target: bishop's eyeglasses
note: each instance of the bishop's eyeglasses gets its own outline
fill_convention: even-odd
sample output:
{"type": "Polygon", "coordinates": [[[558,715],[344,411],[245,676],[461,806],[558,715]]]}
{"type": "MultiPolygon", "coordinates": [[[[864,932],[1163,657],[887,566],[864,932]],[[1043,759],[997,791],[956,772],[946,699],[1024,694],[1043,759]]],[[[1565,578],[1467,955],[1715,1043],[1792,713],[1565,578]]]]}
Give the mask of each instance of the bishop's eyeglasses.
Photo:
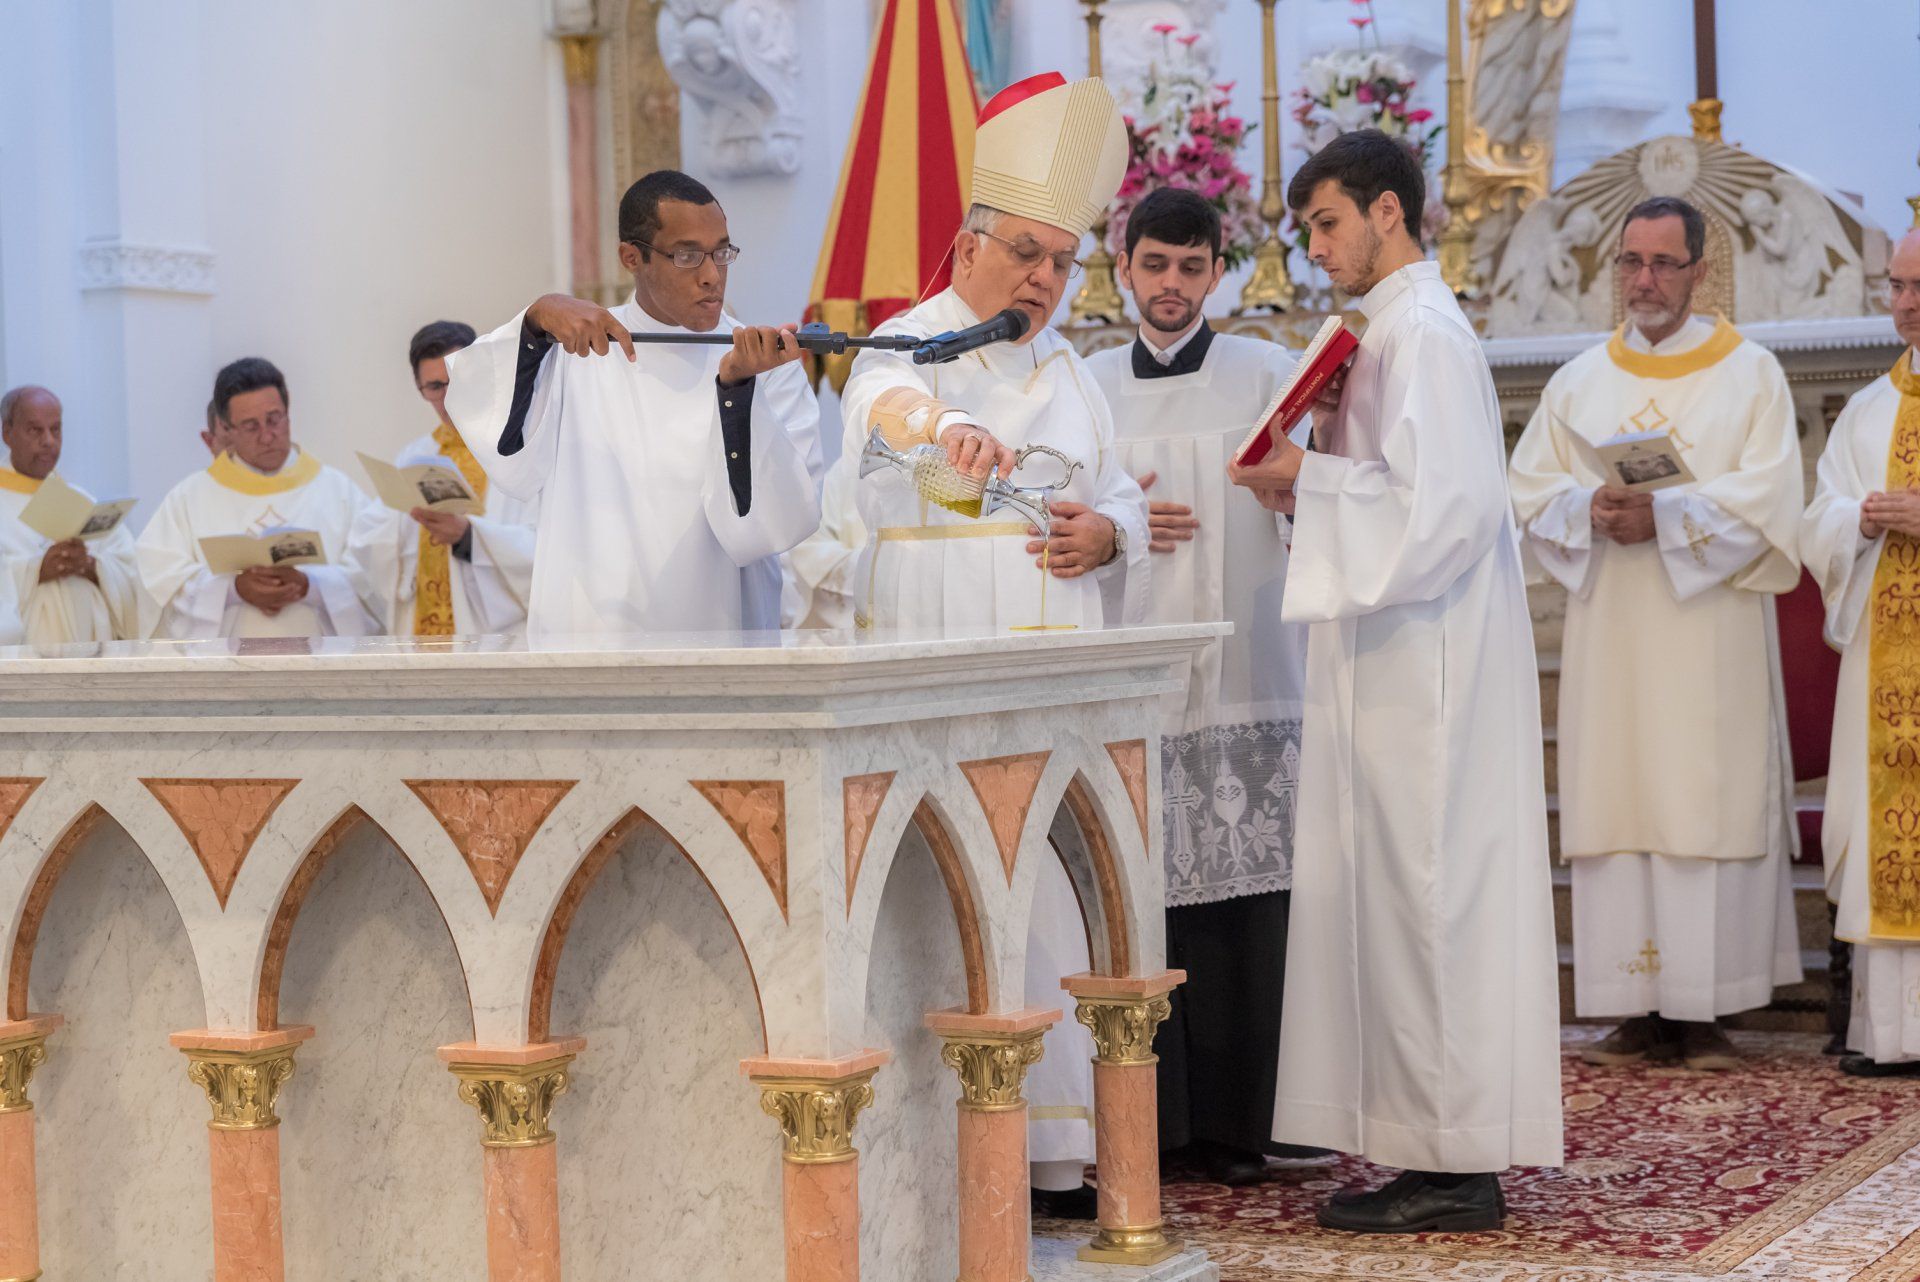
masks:
{"type": "Polygon", "coordinates": [[[686,247],[668,250],[647,242],[633,241],[631,243],[668,257],[674,266],[684,270],[698,269],[706,258],[711,257],[716,265],[724,267],[736,260],[741,252],[738,246],[728,243],[711,250],[704,250],[686,247]]]}
{"type": "Polygon", "coordinates": [[[1075,258],[1072,251],[1063,250],[1049,255],[1037,241],[1027,238],[1011,240],[990,232],[981,231],[976,233],[1005,245],[1017,264],[1030,271],[1039,266],[1042,260],[1050,258],[1057,273],[1064,279],[1070,279],[1076,276],[1082,268],[1082,262],[1075,258]]]}

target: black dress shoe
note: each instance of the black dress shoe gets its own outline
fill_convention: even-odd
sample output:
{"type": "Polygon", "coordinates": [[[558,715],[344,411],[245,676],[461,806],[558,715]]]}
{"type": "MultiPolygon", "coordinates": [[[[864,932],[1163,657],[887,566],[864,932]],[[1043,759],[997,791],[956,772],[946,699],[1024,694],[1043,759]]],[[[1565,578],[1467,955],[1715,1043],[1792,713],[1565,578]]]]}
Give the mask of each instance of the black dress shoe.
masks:
{"type": "Polygon", "coordinates": [[[1467,1176],[1450,1187],[1440,1187],[1421,1172],[1406,1172],[1378,1191],[1359,1195],[1337,1195],[1317,1211],[1317,1221],[1323,1227],[1358,1233],[1481,1232],[1496,1231],[1501,1227],[1505,1212],[1504,1198],[1497,1176],[1489,1174],[1467,1176]]]}
{"type": "Polygon", "coordinates": [[[1838,1067],[1842,1073],[1851,1076],[1866,1078],[1910,1077],[1920,1076],[1920,1061],[1881,1062],[1864,1055],[1851,1053],[1841,1056],[1838,1067]]]}
{"type": "Polygon", "coordinates": [[[1094,1187],[1083,1183],[1077,1190],[1054,1191],[1035,1188],[1030,1190],[1031,1213],[1036,1217],[1091,1221],[1096,1218],[1097,1192],[1094,1187]]]}
{"type": "Polygon", "coordinates": [[[1208,1154],[1201,1166],[1208,1182],[1234,1187],[1242,1187],[1261,1182],[1266,1176],[1266,1163],[1262,1157],[1224,1148],[1220,1148],[1208,1154]]]}

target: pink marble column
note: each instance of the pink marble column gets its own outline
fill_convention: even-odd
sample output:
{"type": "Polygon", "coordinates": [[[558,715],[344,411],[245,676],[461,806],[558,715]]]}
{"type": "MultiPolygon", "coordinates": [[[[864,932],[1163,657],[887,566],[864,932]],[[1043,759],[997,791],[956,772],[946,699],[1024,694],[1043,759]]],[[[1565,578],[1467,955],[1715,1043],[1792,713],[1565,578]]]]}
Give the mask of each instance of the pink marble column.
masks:
{"type": "Polygon", "coordinates": [[[860,1253],[857,1149],[850,1143],[857,1115],[874,1100],[871,1079],[891,1055],[879,1049],[837,1059],[755,1057],[742,1061],[741,1069],[760,1089],[762,1110],[779,1122],[783,1137],[783,1203],[786,1282],[858,1282],[860,1253]]]}
{"type": "Polygon", "coordinates": [[[597,53],[600,36],[596,33],[570,33],[559,37],[563,52],[566,84],[568,171],[571,218],[571,269],[574,293],[586,295],[599,280],[600,204],[598,165],[597,53]]]}
{"type": "Polygon", "coordinates": [[[958,1009],[928,1013],[925,1023],[945,1041],[942,1060],[957,1071],[962,1089],[958,1110],[959,1282],[1027,1282],[1030,1253],[1030,1210],[1027,1138],[1028,1106],[1022,1090],[1026,1069],[1041,1058],[1043,1033],[1061,1017],[1060,1010],[1033,1008],[1002,1015],[972,1015],[958,1009]]]}
{"type": "Polygon", "coordinates": [[[1145,977],[1109,977],[1084,974],[1067,977],[1062,983],[1077,998],[1076,1020],[1089,1028],[1094,1038],[1096,1165],[1098,1174],[1097,1233],[1078,1257],[1087,1262],[1148,1265],[1170,1257],[1181,1248],[1163,1232],[1160,1201],[1155,1056],[1151,1050],[1154,1033],[1171,1010],[1167,994],[1186,978],[1183,971],[1167,971],[1145,977]]]}
{"type": "Polygon", "coordinates": [[[189,1056],[189,1078],[204,1090],[213,1114],[208,1124],[215,1282],[282,1282],[284,1274],[277,1097],[293,1074],[295,1048],[314,1034],[310,1025],[253,1033],[201,1029],[173,1034],[169,1042],[189,1056]]]}
{"type": "Polygon", "coordinates": [[[438,1054],[458,1080],[460,1097],[478,1110],[483,1122],[483,1175],[486,1203],[489,1282],[559,1282],[561,1277],[557,1147],[548,1124],[553,1101],[568,1088],[568,1065],[585,1045],[585,1039],[574,1037],[516,1047],[486,1047],[468,1043],[440,1047],[438,1054]]]}
{"type": "Polygon", "coordinates": [[[57,1015],[29,1015],[21,1021],[0,1021],[0,1279],[30,1280],[40,1277],[34,1137],[34,1114],[26,1091],[33,1073],[45,1059],[45,1039],[64,1021],[57,1015]]]}

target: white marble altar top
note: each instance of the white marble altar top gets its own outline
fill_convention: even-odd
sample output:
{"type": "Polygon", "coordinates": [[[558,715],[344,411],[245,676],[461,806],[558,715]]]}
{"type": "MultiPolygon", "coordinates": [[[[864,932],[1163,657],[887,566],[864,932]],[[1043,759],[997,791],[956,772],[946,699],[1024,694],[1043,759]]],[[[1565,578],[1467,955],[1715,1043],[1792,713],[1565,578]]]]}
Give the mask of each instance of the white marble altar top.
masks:
{"type": "Polygon", "coordinates": [[[0,732],[99,730],[134,722],[152,730],[179,719],[181,728],[268,728],[292,718],[319,729],[318,717],[367,727],[403,719],[422,729],[540,720],[554,728],[637,726],[817,728],[1152,695],[1181,687],[1187,656],[1232,628],[1222,623],[955,637],[923,631],[656,634],[523,640],[486,637],[425,641],[393,637],[127,642],[47,649],[0,648],[0,732]]]}

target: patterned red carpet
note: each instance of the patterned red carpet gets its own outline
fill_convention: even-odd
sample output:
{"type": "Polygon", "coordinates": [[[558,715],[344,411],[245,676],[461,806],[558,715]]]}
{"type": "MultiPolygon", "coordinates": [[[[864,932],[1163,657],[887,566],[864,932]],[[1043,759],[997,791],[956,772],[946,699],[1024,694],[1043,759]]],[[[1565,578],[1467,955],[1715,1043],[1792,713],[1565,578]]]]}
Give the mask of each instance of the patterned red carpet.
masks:
{"type": "MultiPolygon", "coordinates": [[[[1740,1072],[1713,1075],[1661,1068],[1593,1069],[1569,1053],[1564,1062],[1568,1158],[1566,1169],[1516,1171],[1506,1181],[1511,1218],[1499,1234],[1364,1239],[1326,1232],[1313,1224],[1312,1208],[1338,1187],[1377,1184],[1384,1176],[1354,1158],[1329,1166],[1278,1171],[1268,1184],[1237,1190],[1199,1183],[1168,1183],[1166,1208],[1170,1231],[1207,1250],[1226,1282],[1322,1282],[1395,1278],[1411,1282],[1670,1282],[1688,1278],[1768,1279],[1786,1282],[1913,1282],[1920,1269],[1920,1080],[1866,1081],[1841,1077],[1813,1035],[1733,1034],[1750,1059],[1740,1072]]],[[[1569,1029],[1568,1051],[1602,1030],[1569,1029]]]]}

